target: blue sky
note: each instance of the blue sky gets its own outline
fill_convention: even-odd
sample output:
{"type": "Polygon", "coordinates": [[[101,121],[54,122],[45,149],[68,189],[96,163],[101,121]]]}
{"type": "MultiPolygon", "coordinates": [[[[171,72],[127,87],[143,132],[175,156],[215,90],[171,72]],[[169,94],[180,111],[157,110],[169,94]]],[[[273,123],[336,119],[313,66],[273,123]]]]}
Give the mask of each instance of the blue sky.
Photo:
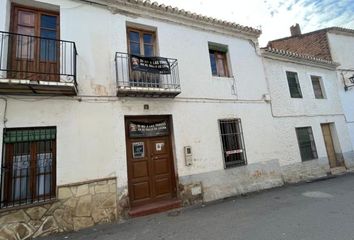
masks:
{"type": "Polygon", "coordinates": [[[249,0],[245,1],[237,0],[156,0],[160,3],[186,9],[190,11],[230,21],[249,26],[262,28],[263,33],[260,39],[261,46],[266,45],[267,41],[278,38],[289,36],[289,30],[290,26],[296,23],[300,24],[303,33],[327,27],[337,26],[354,29],[354,0],[249,0]]]}

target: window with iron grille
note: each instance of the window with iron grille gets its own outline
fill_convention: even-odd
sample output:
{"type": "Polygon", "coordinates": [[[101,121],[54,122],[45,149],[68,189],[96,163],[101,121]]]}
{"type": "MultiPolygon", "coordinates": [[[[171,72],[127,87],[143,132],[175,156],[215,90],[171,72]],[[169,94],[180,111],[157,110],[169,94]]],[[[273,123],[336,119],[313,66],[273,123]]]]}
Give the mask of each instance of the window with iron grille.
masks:
{"type": "Polygon", "coordinates": [[[313,159],[318,159],[316,147],[311,127],[302,127],[300,128],[296,128],[296,132],[302,161],[312,160],[313,159]]]}
{"type": "Polygon", "coordinates": [[[227,119],[225,120],[219,120],[219,124],[221,136],[223,151],[225,166],[225,168],[229,168],[238,166],[247,165],[246,156],[242,128],[240,119],[227,119]]]}
{"type": "Polygon", "coordinates": [[[322,88],[321,79],[321,77],[315,76],[311,76],[312,85],[313,85],[314,94],[316,99],[324,99],[324,92],[322,88]]]}
{"type": "Polygon", "coordinates": [[[295,72],[286,71],[286,74],[288,82],[290,94],[292,98],[302,98],[302,94],[298,78],[298,74],[295,72]]]}
{"type": "Polygon", "coordinates": [[[28,128],[4,129],[3,138],[3,152],[0,181],[1,179],[0,190],[0,208],[4,208],[34,203],[47,201],[55,198],[56,188],[56,127],[42,127],[40,128],[28,128]]]}

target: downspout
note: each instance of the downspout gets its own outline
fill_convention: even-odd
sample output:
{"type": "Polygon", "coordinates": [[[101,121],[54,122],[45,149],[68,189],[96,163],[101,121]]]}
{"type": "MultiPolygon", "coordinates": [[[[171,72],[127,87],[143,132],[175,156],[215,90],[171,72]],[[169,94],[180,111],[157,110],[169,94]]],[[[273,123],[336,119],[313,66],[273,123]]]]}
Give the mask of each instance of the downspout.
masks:
{"type": "Polygon", "coordinates": [[[3,97],[0,97],[0,99],[1,99],[3,100],[5,104],[4,108],[3,121],[4,126],[5,130],[7,128],[6,126],[7,120],[8,122],[7,115],[7,110],[8,102],[7,98],[3,97]]]}

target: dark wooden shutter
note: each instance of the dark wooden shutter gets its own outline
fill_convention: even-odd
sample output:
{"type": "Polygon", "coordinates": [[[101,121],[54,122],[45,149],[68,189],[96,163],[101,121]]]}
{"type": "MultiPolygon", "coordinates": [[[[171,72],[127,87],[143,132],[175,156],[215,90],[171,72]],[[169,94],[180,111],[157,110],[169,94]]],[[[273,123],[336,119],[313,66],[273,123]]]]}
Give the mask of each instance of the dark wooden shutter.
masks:
{"type": "Polygon", "coordinates": [[[321,85],[321,82],[320,77],[312,76],[311,77],[312,84],[313,86],[314,94],[316,99],[323,99],[324,97],[321,85]]]}
{"type": "Polygon", "coordinates": [[[311,127],[304,127],[302,128],[296,128],[297,137],[301,155],[302,160],[305,161],[315,159],[317,158],[317,152],[313,135],[311,127]]]}
{"type": "Polygon", "coordinates": [[[288,71],[286,72],[289,88],[291,97],[294,98],[302,98],[302,94],[300,86],[298,79],[298,77],[297,73],[293,72],[288,72],[288,71]]]}

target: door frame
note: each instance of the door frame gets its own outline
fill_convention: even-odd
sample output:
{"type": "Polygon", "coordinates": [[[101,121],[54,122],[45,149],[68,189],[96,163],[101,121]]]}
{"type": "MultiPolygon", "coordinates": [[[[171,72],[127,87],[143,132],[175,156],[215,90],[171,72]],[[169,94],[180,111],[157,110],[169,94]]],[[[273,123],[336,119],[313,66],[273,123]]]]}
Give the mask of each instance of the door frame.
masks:
{"type": "MultiPolygon", "coordinates": [[[[128,195],[129,203],[129,207],[132,208],[131,197],[130,193],[131,191],[131,187],[129,181],[130,176],[128,164],[129,159],[128,152],[127,148],[131,146],[128,146],[129,134],[129,124],[128,124],[130,120],[138,120],[144,122],[150,122],[160,120],[166,120],[168,125],[168,133],[167,137],[168,137],[170,142],[171,160],[171,178],[172,176],[171,182],[173,191],[172,192],[172,198],[179,198],[178,180],[177,167],[175,149],[175,143],[174,139],[172,115],[124,115],[125,136],[126,154],[127,173],[128,195]]],[[[144,138],[149,138],[148,136],[144,138]]],[[[140,138],[135,138],[138,139],[140,138]]]]}
{"type": "Polygon", "coordinates": [[[328,159],[328,163],[330,167],[330,168],[334,168],[341,167],[345,166],[344,161],[341,161],[340,158],[338,160],[338,156],[335,141],[334,137],[336,133],[332,132],[334,131],[335,123],[333,122],[330,122],[326,123],[320,123],[322,135],[324,144],[325,145],[326,153],[328,159]],[[328,126],[329,131],[332,144],[335,157],[335,166],[332,167],[330,161],[328,151],[324,134],[323,129],[324,126],[328,126]]]}

